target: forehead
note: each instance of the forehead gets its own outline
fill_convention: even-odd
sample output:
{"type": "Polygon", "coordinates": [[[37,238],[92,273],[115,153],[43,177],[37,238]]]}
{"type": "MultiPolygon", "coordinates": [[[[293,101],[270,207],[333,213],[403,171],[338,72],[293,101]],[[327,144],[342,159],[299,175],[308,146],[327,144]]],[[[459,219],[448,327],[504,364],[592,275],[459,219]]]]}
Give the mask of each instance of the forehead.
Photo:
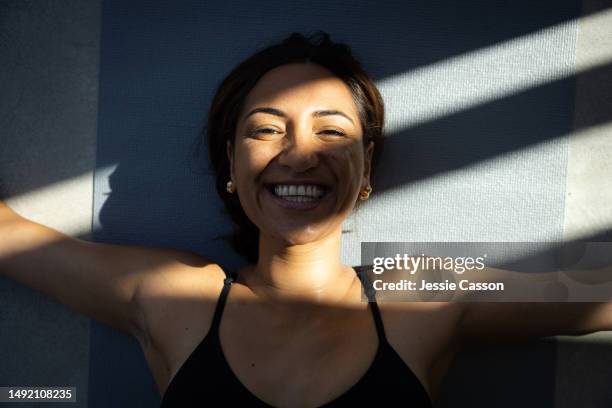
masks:
{"type": "Polygon", "coordinates": [[[285,111],[297,113],[302,110],[329,109],[341,109],[357,119],[357,110],[349,87],[329,70],[317,64],[311,63],[295,63],[279,66],[269,71],[261,77],[246,98],[241,118],[250,108],[258,106],[271,106],[285,111]]]}

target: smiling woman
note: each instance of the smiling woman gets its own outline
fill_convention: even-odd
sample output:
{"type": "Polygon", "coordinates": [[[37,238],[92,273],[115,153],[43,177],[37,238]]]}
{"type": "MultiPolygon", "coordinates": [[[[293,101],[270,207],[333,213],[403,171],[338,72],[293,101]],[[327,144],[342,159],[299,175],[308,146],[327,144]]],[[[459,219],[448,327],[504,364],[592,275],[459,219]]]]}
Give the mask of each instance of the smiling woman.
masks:
{"type": "Polygon", "coordinates": [[[0,201],[0,273],[46,293],[72,309],[136,337],[162,394],[162,407],[202,407],[221,401],[228,405],[296,407],[393,406],[430,407],[457,351],[473,343],[612,330],[612,303],[548,304],[433,302],[378,302],[364,268],[346,266],[339,260],[343,220],[373,193],[373,169],[383,143],[384,105],[380,94],[346,45],[332,42],[327,33],[319,32],[307,38],[298,33],[253,54],[228,74],[215,93],[200,142],[208,142],[210,160],[217,177],[215,185],[235,225],[234,248],[250,263],[234,274],[213,261],[188,252],[171,249],[93,243],[70,237],[21,217],[0,201]],[[364,291],[369,302],[361,301],[364,291]]]}
{"type": "Polygon", "coordinates": [[[282,42],[259,51],[236,67],[221,84],[212,102],[203,139],[208,141],[210,158],[217,176],[217,189],[236,226],[233,242],[236,251],[254,264],[227,278],[208,334],[175,372],[164,395],[163,406],[186,406],[197,402],[201,378],[211,379],[210,392],[227,393],[226,402],[244,405],[305,406],[346,406],[368,402],[388,407],[398,394],[376,392],[383,389],[401,389],[407,402],[414,406],[430,406],[423,361],[390,344],[376,302],[370,307],[361,301],[361,289],[369,284],[364,274],[342,264],[339,258],[342,222],[372,191],[372,171],[383,142],[384,105],[381,95],[346,45],[333,43],[326,33],[319,32],[307,38],[295,32],[282,42]],[[226,326],[238,321],[239,329],[227,329],[235,334],[234,340],[226,340],[221,323],[221,313],[226,326]],[[252,304],[247,309],[235,306],[247,301],[252,304]],[[235,342],[241,338],[254,339],[249,343],[235,342]]]}

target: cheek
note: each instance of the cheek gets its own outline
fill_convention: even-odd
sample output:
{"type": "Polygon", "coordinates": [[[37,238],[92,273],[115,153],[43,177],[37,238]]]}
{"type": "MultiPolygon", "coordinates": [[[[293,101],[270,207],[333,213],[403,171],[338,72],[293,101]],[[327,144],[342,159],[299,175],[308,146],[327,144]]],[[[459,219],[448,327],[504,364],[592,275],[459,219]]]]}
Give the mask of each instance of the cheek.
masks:
{"type": "Polygon", "coordinates": [[[358,148],[349,148],[337,151],[332,159],[336,163],[340,166],[339,171],[344,182],[351,186],[355,185],[360,185],[362,179],[358,176],[363,173],[363,154],[358,148]]]}
{"type": "Polygon", "coordinates": [[[359,146],[355,146],[359,148],[352,147],[348,148],[338,149],[333,152],[330,151],[330,162],[336,169],[338,186],[339,202],[342,206],[347,205],[348,209],[357,199],[361,186],[362,179],[360,176],[363,171],[363,154],[359,146]]]}
{"type": "Polygon", "coordinates": [[[236,161],[236,172],[238,180],[238,183],[244,182],[248,182],[262,172],[274,155],[274,152],[269,149],[256,148],[246,145],[237,150],[236,161]]]}
{"type": "Polygon", "coordinates": [[[360,181],[359,176],[363,173],[364,159],[363,150],[359,147],[351,150],[348,154],[347,160],[349,160],[351,164],[351,169],[356,177],[356,180],[360,181]]]}

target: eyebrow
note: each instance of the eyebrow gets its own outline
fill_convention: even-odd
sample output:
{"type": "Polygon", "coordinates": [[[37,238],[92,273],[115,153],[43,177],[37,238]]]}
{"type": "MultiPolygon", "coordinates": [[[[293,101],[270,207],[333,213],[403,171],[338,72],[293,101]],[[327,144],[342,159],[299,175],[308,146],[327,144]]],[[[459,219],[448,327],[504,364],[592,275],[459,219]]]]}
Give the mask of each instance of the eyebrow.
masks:
{"type": "MultiPolygon", "coordinates": [[[[265,113],[285,118],[288,116],[282,111],[274,108],[268,107],[260,107],[252,110],[245,116],[244,120],[250,116],[256,113],[265,113]]],[[[339,115],[344,117],[354,124],[353,120],[349,116],[343,112],[338,110],[317,110],[312,113],[312,117],[321,117],[335,115],[339,115]]]]}

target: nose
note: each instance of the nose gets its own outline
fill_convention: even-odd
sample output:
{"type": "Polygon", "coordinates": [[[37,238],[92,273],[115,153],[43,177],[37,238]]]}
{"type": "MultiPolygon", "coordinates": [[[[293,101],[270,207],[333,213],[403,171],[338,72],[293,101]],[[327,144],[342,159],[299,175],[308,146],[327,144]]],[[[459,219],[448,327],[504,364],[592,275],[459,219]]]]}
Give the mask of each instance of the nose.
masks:
{"type": "Polygon", "coordinates": [[[289,167],[296,172],[304,172],[318,165],[319,159],[317,144],[312,134],[308,131],[298,132],[288,130],[288,136],[278,159],[280,165],[289,167]]]}

